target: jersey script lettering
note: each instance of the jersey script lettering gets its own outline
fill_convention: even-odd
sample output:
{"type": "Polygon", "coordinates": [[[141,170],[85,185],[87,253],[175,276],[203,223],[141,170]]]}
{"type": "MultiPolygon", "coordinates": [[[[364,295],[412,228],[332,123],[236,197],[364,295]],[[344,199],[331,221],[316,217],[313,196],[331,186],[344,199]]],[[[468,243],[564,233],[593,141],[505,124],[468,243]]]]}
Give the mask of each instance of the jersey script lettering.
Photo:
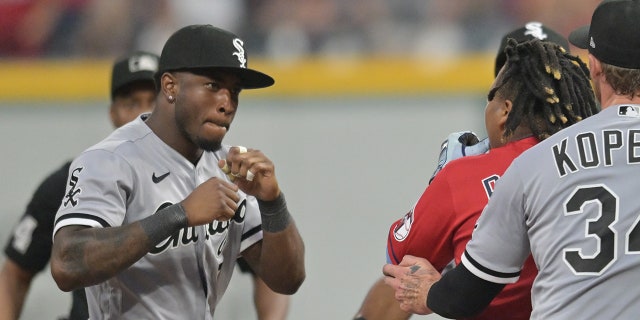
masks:
{"type": "MultiPolygon", "coordinates": [[[[150,252],[152,254],[158,254],[163,252],[170,247],[175,248],[181,245],[187,245],[195,243],[199,240],[196,230],[197,227],[186,227],[181,229],[155,246],[150,252]]],[[[215,220],[209,223],[206,229],[206,240],[217,234],[224,234],[227,230],[231,222],[241,223],[244,221],[246,208],[246,199],[241,202],[232,219],[228,221],[219,221],[215,220]]],[[[160,210],[172,204],[170,203],[165,203],[157,210],[160,210]]]]}

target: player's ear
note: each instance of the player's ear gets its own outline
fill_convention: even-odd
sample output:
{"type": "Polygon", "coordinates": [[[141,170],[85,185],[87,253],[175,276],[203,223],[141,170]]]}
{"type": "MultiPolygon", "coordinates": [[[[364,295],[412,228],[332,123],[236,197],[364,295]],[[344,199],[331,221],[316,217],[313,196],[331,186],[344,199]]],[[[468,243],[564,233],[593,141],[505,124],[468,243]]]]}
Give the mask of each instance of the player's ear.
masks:
{"type": "Polygon", "coordinates": [[[591,54],[588,54],[589,73],[594,87],[597,87],[602,85],[606,85],[607,78],[603,76],[603,70],[601,61],[599,60],[591,54]]]}
{"type": "Polygon", "coordinates": [[[502,127],[505,124],[508,117],[513,107],[513,102],[506,98],[501,106],[501,112],[500,123],[502,127]]]}
{"type": "Polygon", "coordinates": [[[602,66],[600,61],[591,54],[588,54],[588,61],[589,65],[590,75],[592,79],[596,78],[602,71],[602,66]]]}
{"type": "MultiPolygon", "coordinates": [[[[504,140],[504,134],[506,130],[506,123],[509,115],[513,107],[513,103],[510,99],[505,99],[500,106],[500,108],[498,111],[499,115],[498,116],[497,123],[500,129],[501,134],[500,135],[501,139],[504,140]]],[[[507,141],[502,141],[503,145],[507,141]]]]}
{"type": "Polygon", "coordinates": [[[160,89],[163,94],[167,100],[171,102],[176,98],[176,93],[175,95],[177,83],[177,79],[174,74],[167,72],[162,74],[160,81],[160,89]]]}

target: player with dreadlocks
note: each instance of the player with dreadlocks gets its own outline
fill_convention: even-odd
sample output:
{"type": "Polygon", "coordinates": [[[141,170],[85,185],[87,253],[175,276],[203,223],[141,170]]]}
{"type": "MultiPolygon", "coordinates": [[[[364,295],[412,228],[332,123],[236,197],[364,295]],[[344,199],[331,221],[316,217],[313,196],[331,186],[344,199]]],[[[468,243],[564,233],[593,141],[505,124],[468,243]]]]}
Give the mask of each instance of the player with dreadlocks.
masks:
{"type": "Polygon", "coordinates": [[[587,76],[589,72],[587,67],[579,58],[567,54],[563,48],[552,43],[537,41],[532,41],[518,44],[510,38],[508,47],[505,49],[508,61],[502,76],[497,78],[496,84],[488,95],[489,101],[493,100],[495,94],[499,89],[505,99],[512,100],[516,107],[506,120],[504,138],[508,138],[521,126],[528,128],[534,136],[540,140],[544,140],[554,133],[589,116],[598,112],[591,85],[587,76]]]}
{"type": "MultiPolygon", "coordinates": [[[[384,281],[393,288],[395,297],[404,311],[424,314],[432,311],[450,318],[466,317],[484,305],[506,284],[517,281],[526,256],[532,256],[539,270],[531,290],[533,305],[531,320],[598,319],[637,319],[640,312],[640,289],[634,281],[640,277],[640,214],[638,167],[640,163],[640,54],[640,30],[637,26],[640,13],[640,0],[601,1],[593,13],[590,24],[574,30],[569,36],[570,43],[588,51],[589,72],[601,110],[596,114],[556,133],[516,158],[502,176],[490,200],[477,221],[472,238],[465,247],[461,265],[441,277],[428,261],[415,257],[405,257],[399,266],[385,265],[382,270],[387,276],[384,281]]],[[[584,117],[589,110],[579,110],[579,98],[592,99],[580,82],[574,78],[563,86],[551,87],[557,93],[560,107],[570,104],[562,97],[572,98],[571,108],[556,108],[546,119],[558,119],[557,111],[584,117]]],[[[539,81],[527,82],[539,88],[539,81]]],[[[556,77],[561,79],[568,74],[560,70],[560,77],[556,77]]],[[[515,50],[522,60],[523,51],[515,50]]],[[[506,313],[502,318],[511,318],[506,313]]]]}
{"type": "MultiPolygon", "coordinates": [[[[384,267],[397,268],[410,274],[411,269],[405,269],[407,259],[427,258],[439,274],[452,259],[459,267],[452,270],[457,281],[467,281],[455,274],[467,275],[460,272],[462,256],[478,218],[493,192],[495,184],[516,157],[556,132],[596,113],[597,109],[587,69],[578,58],[569,54],[558,44],[536,40],[519,43],[510,38],[506,48],[507,61],[491,87],[485,112],[485,122],[490,148],[489,153],[461,158],[450,162],[439,172],[414,206],[404,217],[393,224],[388,235],[387,255],[391,264],[384,267]]],[[[465,308],[463,315],[475,319],[529,319],[532,310],[530,289],[538,270],[530,256],[525,263],[518,282],[504,286],[496,287],[492,294],[461,296],[455,290],[447,293],[442,301],[463,299],[465,308]]],[[[392,283],[399,280],[388,277],[384,281],[392,283]]],[[[367,320],[380,319],[376,316],[366,316],[367,320]]],[[[400,304],[403,311],[414,311],[405,308],[400,304]]],[[[427,296],[421,296],[423,305],[427,296]]],[[[457,313],[451,318],[460,318],[457,313]]]]}

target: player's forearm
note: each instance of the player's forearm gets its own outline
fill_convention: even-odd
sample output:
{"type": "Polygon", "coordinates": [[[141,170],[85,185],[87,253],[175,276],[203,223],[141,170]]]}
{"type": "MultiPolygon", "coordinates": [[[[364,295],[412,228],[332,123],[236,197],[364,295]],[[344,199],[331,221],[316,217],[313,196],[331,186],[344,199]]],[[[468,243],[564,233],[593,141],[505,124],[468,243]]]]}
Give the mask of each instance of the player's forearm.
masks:
{"type": "Polygon", "coordinates": [[[33,273],[24,270],[14,263],[11,259],[7,258],[0,271],[0,319],[18,319],[20,315],[23,305],[33,277],[33,273]]]}
{"type": "Polygon", "coordinates": [[[283,195],[281,194],[276,200],[267,202],[259,201],[260,208],[262,215],[263,239],[261,253],[261,268],[262,272],[261,276],[265,282],[276,292],[284,294],[292,294],[296,292],[306,277],[304,262],[304,244],[296,226],[288,211],[283,195]]]}
{"type": "Polygon", "coordinates": [[[149,252],[156,244],[185,226],[187,221],[181,206],[177,204],[166,208],[149,217],[135,223],[118,227],[102,228],[91,228],[71,226],[60,229],[55,236],[51,261],[51,272],[61,290],[67,291],[100,283],[112,277],[133,264],[149,252]]]}
{"type": "Polygon", "coordinates": [[[376,281],[367,294],[360,309],[354,319],[375,320],[405,320],[410,318],[411,314],[408,313],[401,310],[399,304],[394,297],[394,290],[389,286],[384,283],[384,278],[381,278],[376,281]]]}
{"type": "Polygon", "coordinates": [[[262,278],[269,286],[273,291],[283,294],[294,294],[299,288],[303,282],[306,276],[304,262],[304,244],[293,222],[285,230],[278,233],[272,233],[264,232],[262,244],[261,261],[262,278]]]}
{"type": "Polygon", "coordinates": [[[68,291],[82,287],[98,284],[110,278],[131,265],[149,251],[147,237],[139,223],[124,226],[100,229],[72,226],[62,228],[56,234],[52,251],[51,270],[53,277],[61,290],[68,291]]]}

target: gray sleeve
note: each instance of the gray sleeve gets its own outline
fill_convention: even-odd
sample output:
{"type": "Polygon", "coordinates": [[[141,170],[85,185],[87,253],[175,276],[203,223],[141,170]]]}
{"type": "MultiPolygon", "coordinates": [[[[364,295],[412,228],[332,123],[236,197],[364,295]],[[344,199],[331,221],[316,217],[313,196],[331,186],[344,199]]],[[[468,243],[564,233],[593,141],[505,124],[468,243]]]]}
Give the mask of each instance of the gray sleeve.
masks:
{"type": "Polygon", "coordinates": [[[261,217],[256,197],[251,196],[247,196],[246,214],[244,224],[240,252],[244,251],[244,250],[262,239],[263,235],[261,225],[261,217]]]}
{"type": "Polygon", "coordinates": [[[127,162],[115,153],[97,149],[85,152],[75,159],[70,167],[65,194],[56,216],[53,234],[63,226],[74,225],[82,225],[92,227],[120,226],[125,218],[127,199],[132,190],[133,171],[127,162]]]}
{"type": "Polygon", "coordinates": [[[487,281],[498,283],[512,283],[517,281],[524,262],[530,253],[530,249],[524,211],[524,205],[526,197],[524,184],[516,160],[496,184],[495,191],[477,222],[476,227],[462,257],[462,263],[475,275],[487,281]]]}

